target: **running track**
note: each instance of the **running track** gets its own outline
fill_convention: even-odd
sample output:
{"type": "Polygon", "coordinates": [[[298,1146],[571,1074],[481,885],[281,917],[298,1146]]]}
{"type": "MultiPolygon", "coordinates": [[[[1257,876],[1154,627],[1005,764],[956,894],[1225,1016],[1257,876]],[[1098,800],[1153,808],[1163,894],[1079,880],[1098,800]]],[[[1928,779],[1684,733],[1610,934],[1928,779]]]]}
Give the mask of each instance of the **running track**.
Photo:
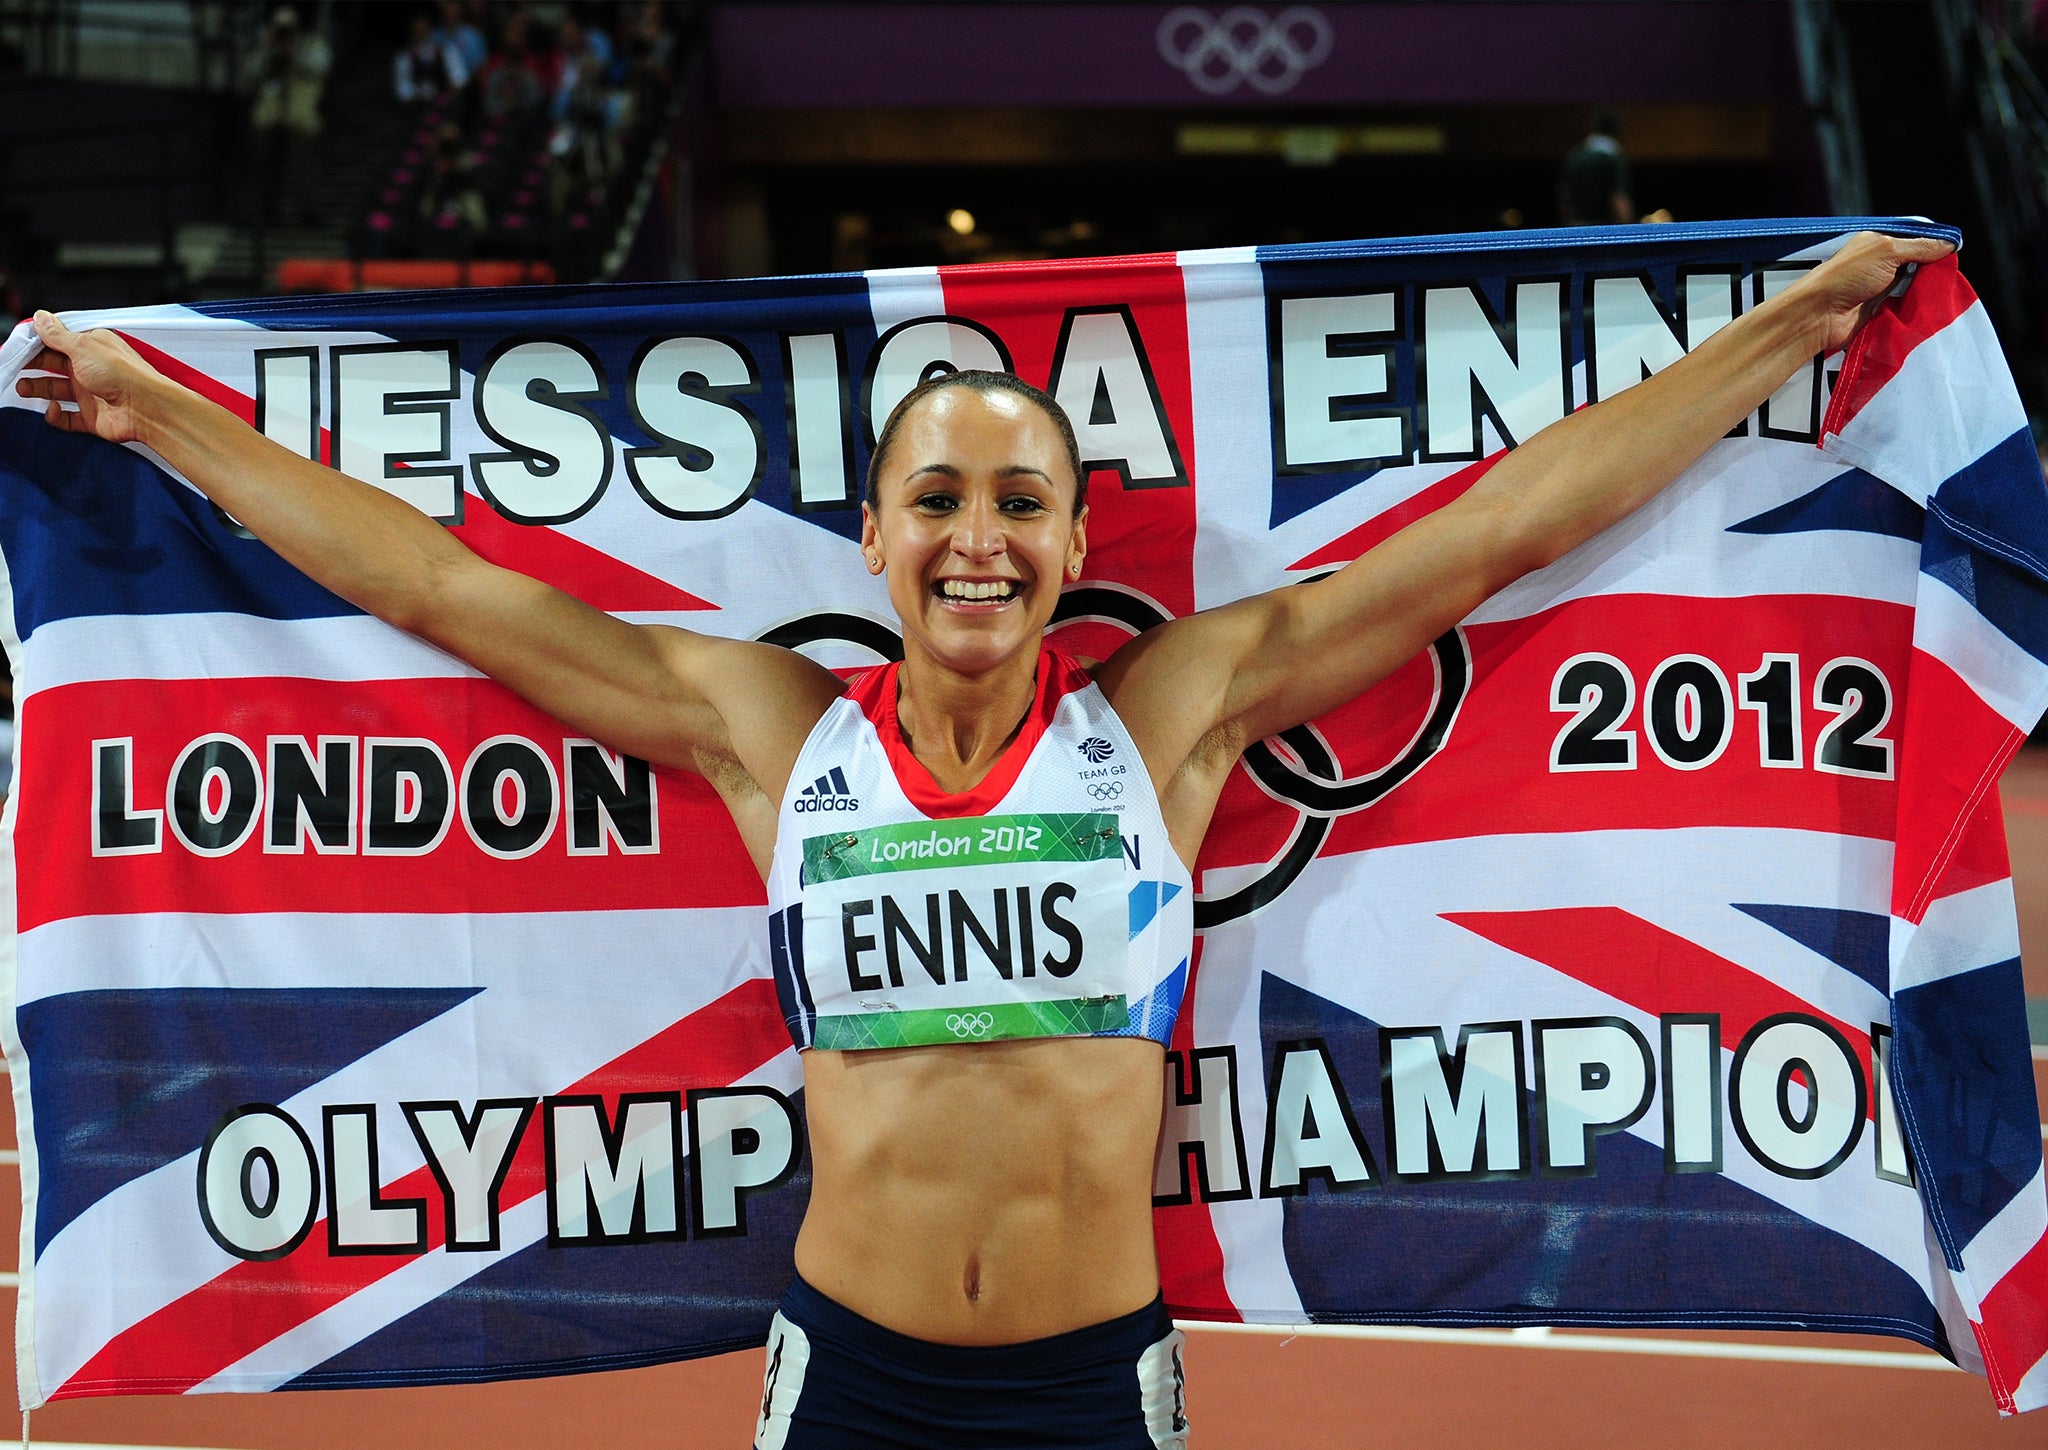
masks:
{"type": "MultiPolygon", "coordinates": [[[[1334,1338],[1195,1331],[1188,1345],[1189,1411],[1200,1450],[1283,1447],[1293,1450],[1531,1450],[1653,1446],[1665,1450],[1867,1450],[1872,1447],[2048,1447],[2048,1411],[2000,1422],[1982,1380],[1955,1372],[1904,1341],[1840,1336],[1646,1333],[1625,1337],[1574,1332],[1465,1333],[1456,1340],[1334,1338]]],[[[35,1413],[36,1445],[214,1447],[218,1450],[352,1450],[398,1444],[413,1450],[738,1450],[748,1444],[762,1369],[759,1351],[653,1369],[494,1385],[386,1391],[66,1401],[35,1413]]],[[[2048,1125],[2048,751],[2023,752],[2003,780],[2044,1122],[2048,1125]]],[[[11,1257],[18,1239],[13,1153],[0,1164],[0,1253],[11,1257]]],[[[11,1116],[3,1116],[0,1132],[13,1145],[11,1116]]],[[[11,1273],[0,1298],[12,1310],[11,1273]]]]}

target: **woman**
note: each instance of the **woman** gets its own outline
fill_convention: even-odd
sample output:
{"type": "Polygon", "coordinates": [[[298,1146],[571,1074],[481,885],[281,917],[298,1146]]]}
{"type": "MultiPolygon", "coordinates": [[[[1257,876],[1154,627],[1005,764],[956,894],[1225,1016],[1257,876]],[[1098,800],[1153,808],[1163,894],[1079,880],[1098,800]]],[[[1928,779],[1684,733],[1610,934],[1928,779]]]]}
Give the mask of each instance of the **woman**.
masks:
{"type": "Polygon", "coordinates": [[[1071,427],[1050,398],[1001,374],[952,374],[913,391],[886,422],[871,462],[861,547],[901,616],[905,661],[848,683],[786,649],[618,621],[529,578],[487,564],[404,503],[293,455],[148,367],[113,333],[78,333],[40,312],[41,376],[18,384],[60,428],[146,444],[297,567],[355,604],[456,654],[569,725],[617,749],[703,774],[725,801],[769,889],[778,986],[804,1061],[814,1189],[795,1252],[798,1279],[774,1325],[758,1445],[994,1444],[1179,1445],[1178,1341],[1159,1298],[1150,1198],[1165,1038],[1192,929],[1186,907],[1127,941],[1126,866],[1140,837],[1168,837],[1149,865],[1183,889],[1225,780],[1245,745],[1322,714],[1381,679],[1510,581],[1551,562],[1645,502],[1816,354],[1840,348],[1906,264],[1944,255],[1945,243],[1867,235],[1655,377],[1557,424],[1506,456],[1472,490],[1328,577],[1154,628],[1099,664],[1067,660],[1041,643],[1062,587],[1082,573],[1089,515],[1071,427]],[[1114,779],[1127,788],[1104,804],[1084,788],[1114,779]]]}

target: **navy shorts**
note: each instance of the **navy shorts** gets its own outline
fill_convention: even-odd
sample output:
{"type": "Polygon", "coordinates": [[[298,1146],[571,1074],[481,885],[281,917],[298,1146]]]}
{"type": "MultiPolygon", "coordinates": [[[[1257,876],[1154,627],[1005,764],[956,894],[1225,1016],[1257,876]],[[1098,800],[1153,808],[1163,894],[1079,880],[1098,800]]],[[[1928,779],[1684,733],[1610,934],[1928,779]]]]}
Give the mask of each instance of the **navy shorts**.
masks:
{"type": "Polygon", "coordinates": [[[1183,1450],[1187,1436],[1181,1355],[1183,1339],[1160,1300],[1128,1315],[1055,1336],[1001,1346],[949,1346],[916,1339],[879,1326],[828,1298],[800,1278],[788,1290],[770,1329],[762,1407],[754,1441],[755,1450],[951,1450],[961,1447],[1049,1450],[1056,1447],[1097,1447],[1101,1450],[1183,1450]]]}

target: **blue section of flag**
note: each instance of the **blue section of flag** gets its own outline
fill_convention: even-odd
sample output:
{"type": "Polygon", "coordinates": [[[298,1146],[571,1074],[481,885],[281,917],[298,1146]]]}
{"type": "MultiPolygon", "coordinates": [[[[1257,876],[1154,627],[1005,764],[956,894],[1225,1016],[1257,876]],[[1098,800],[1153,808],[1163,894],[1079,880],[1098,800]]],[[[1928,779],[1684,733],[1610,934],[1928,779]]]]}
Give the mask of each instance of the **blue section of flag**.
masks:
{"type": "MultiPolygon", "coordinates": [[[[1668,1174],[1661,1148],[1623,1131],[1598,1137],[1593,1175],[1488,1181],[1392,1182],[1337,1193],[1312,1180],[1307,1194],[1283,1199],[1285,1256],[1304,1309],[1317,1321],[1470,1324],[1645,1325],[1826,1329],[1900,1334],[1940,1349],[1947,1343],[1932,1303],[1911,1277],[1883,1257],[1718,1174],[1668,1174]],[[1684,1249],[1645,1260],[1644,1213],[1652,1203],[1661,1223],[1684,1223],[1684,1249]],[[1371,1254],[1348,1250],[1368,1242],[1371,1254]]],[[[1376,1101],[1382,1085],[1377,1023],[1268,973],[1261,983],[1261,1035],[1269,1063],[1279,1042],[1321,1039],[1381,1171],[1391,1158],[1376,1101]]]]}
{"type": "MultiPolygon", "coordinates": [[[[857,483],[866,468],[869,430],[860,417],[863,373],[877,340],[865,278],[857,273],[780,279],[770,287],[756,281],[640,284],[597,288],[523,288],[461,295],[428,292],[203,304],[198,311],[274,329],[343,328],[380,334],[404,343],[455,343],[461,368],[475,376],[493,352],[517,338],[567,338],[586,350],[599,366],[608,395],[584,404],[625,447],[647,447],[658,441],[636,421],[629,397],[635,362],[649,340],[696,336],[719,338],[745,354],[756,380],[754,386],[721,392],[721,399],[751,415],[762,453],[755,499],[852,539],[859,537],[860,511],[852,500],[835,507],[799,508],[792,498],[789,419],[792,409],[785,339],[838,332],[845,340],[844,404],[850,416],[853,456],[848,476],[857,483]]],[[[621,459],[606,487],[632,489],[621,459]]]]}
{"type": "Polygon", "coordinates": [[[1953,589],[1995,628],[2039,661],[2048,664],[2048,612],[2042,608],[2043,579],[1999,554],[1987,551],[1953,530],[1938,507],[1930,510],[1921,556],[1921,572],[1953,589]]]}
{"type": "Polygon", "coordinates": [[[2016,958],[1900,990],[1894,997],[1892,1067],[1916,1174],[1926,1183],[1934,1223],[1950,1268],[1961,1268],[1960,1250],[2042,1171],[2043,1158],[2020,961],[2016,958]]]}
{"type": "Polygon", "coordinates": [[[1886,915],[1842,909],[1788,905],[1735,903],[1735,908],[1768,925],[1852,973],[1882,993],[1889,993],[1889,944],[1890,920],[1886,915]]]}
{"type": "Polygon", "coordinates": [[[236,535],[219,522],[208,502],[138,454],[85,436],[61,433],[30,411],[0,408],[0,525],[0,549],[9,570],[16,627],[22,639],[46,622],[83,616],[233,612],[273,619],[308,619],[356,614],[356,609],[312,582],[262,544],[236,535]]]}
{"type": "Polygon", "coordinates": [[[1953,531],[2015,566],[2030,572],[2037,580],[2048,581],[2048,483],[2044,483],[2041,461],[2029,429],[2022,427],[1938,486],[1932,504],[1953,531]]]}
{"type": "Polygon", "coordinates": [[[1755,534],[1781,534],[1828,530],[1874,533],[1920,542],[1926,511],[1888,484],[1861,469],[1848,469],[1800,497],[1728,526],[1728,531],[1755,534]]]}
{"type": "Polygon", "coordinates": [[[224,1111],[248,1103],[279,1104],[482,990],[467,988],[185,988],[94,990],[38,999],[19,1008],[21,1042],[35,1065],[34,1129],[39,1178],[35,1223],[37,1255],[65,1226],[122,1185],[198,1149],[224,1111]]]}
{"type": "MultiPolygon", "coordinates": [[[[544,1241],[490,1262],[483,1270],[290,1381],[283,1388],[308,1389],[403,1383],[467,1383],[527,1375],[628,1368],[760,1346],[776,1303],[792,1278],[789,1250],[808,1202],[811,1175],[806,1155],[791,1178],[772,1191],[753,1194],[745,1200],[747,1234],[632,1245],[551,1246],[544,1241]]],[[[802,1093],[792,1100],[801,1116],[802,1093]]],[[[443,1212],[430,1199],[429,1213],[443,1212]]]]}

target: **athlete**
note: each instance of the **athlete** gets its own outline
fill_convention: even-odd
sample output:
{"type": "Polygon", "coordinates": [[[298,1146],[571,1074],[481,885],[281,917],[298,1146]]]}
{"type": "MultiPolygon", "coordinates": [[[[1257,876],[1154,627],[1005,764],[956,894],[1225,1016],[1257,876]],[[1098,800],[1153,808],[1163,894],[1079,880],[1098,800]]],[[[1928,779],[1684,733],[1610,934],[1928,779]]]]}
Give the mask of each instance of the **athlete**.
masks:
{"type": "Polygon", "coordinates": [[[460,657],[581,733],[651,761],[701,773],[721,796],[768,887],[778,990],[803,1059],[814,1186],[794,1254],[797,1279],[773,1325],[757,1446],[1182,1445],[1179,1344],[1160,1297],[1150,1199],[1166,1040],[1191,944],[1190,871],[1225,780],[1246,745],[1323,714],[1382,679],[1512,580],[1549,564],[1647,501],[1817,354],[1841,348],[1907,265],[1944,255],[1947,244],[1867,234],[1652,378],[1548,428],[1502,458],[1472,489],[1331,576],[1160,625],[1095,664],[1048,651],[1042,638],[1061,592],[1084,571],[1089,513],[1072,428],[1051,398],[1001,373],[948,374],[915,389],[889,417],[871,457],[861,549],[901,617],[904,661],[846,681],[788,649],[620,621],[537,581],[486,563],[408,504],[291,453],[147,365],[120,337],[35,314],[42,350],[18,385],[59,429],[146,445],[295,566],[357,606],[460,657]],[[1133,936],[1130,897],[1144,883],[1157,914],[1133,936]]]}

